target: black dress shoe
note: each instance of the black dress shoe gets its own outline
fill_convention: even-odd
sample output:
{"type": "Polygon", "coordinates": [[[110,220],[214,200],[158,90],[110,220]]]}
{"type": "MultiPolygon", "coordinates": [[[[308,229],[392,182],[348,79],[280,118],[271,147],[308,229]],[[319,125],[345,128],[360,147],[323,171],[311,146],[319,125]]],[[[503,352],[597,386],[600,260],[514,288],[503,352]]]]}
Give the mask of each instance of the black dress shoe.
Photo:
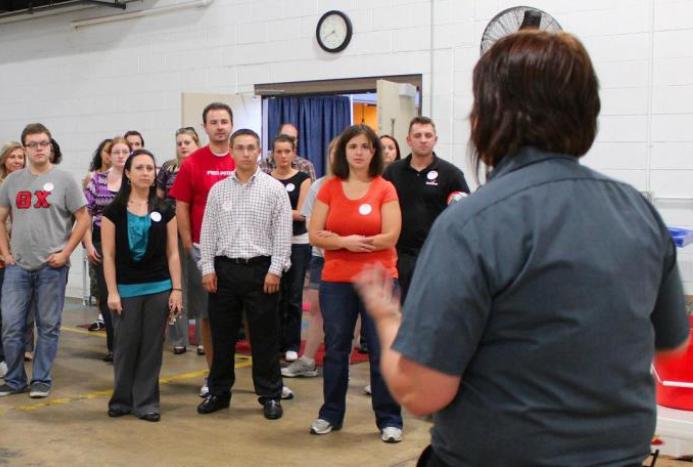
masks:
{"type": "Polygon", "coordinates": [[[113,362],[113,352],[110,352],[110,351],[101,359],[105,362],[113,362]]]}
{"type": "Polygon", "coordinates": [[[124,416],[130,414],[130,410],[116,409],[109,408],[108,411],[108,416],[113,418],[118,417],[124,416]]]}
{"type": "Polygon", "coordinates": [[[212,413],[225,408],[228,408],[230,404],[230,395],[217,395],[209,394],[198,406],[196,411],[200,414],[207,414],[212,413]]]}
{"type": "Polygon", "coordinates": [[[149,413],[143,415],[139,417],[142,421],[143,420],[150,422],[159,422],[160,420],[160,414],[158,413],[149,413]]]}
{"type": "Polygon", "coordinates": [[[283,410],[280,401],[271,399],[265,401],[263,410],[265,418],[271,420],[275,420],[281,418],[283,414],[283,410]]]}

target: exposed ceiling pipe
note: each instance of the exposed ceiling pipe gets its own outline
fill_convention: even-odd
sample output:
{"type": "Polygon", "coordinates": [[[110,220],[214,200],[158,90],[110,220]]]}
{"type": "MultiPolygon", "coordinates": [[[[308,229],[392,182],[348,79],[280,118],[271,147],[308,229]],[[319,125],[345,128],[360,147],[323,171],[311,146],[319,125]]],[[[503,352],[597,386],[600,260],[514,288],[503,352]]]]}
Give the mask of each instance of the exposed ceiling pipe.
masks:
{"type": "Polygon", "coordinates": [[[125,9],[125,5],[133,0],[120,1],[117,3],[107,4],[100,2],[77,0],[60,3],[40,6],[36,6],[30,9],[29,8],[1,13],[0,14],[0,24],[5,24],[33,20],[58,14],[64,14],[69,12],[76,11],[97,6],[102,6],[115,7],[125,9]]]}
{"type": "Polygon", "coordinates": [[[209,6],[214,0],[193,0],[172,5],[157,7],[124,13],[74,21],[70,24],[76,29],[102,24],[115,22],[154,15],[167,13],[179,10],[209,6]]]}

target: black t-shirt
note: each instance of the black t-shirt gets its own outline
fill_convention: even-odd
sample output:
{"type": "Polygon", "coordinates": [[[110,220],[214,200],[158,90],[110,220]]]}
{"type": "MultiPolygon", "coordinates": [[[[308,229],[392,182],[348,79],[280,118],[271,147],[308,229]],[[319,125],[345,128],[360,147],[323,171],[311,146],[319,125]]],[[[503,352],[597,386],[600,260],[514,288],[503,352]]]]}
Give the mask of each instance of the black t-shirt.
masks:
{"type": "MultiPolygon", "coordinates": [[[[285,186],[290,202],[292,210],[296,210],[298,205],[300,194],[301,185],[306,179],[310,179],[310,176],[304,172],[298,171],[295,175],[285,180],[277,179],[280,182],[285,186]]],[[[300,221],[298,220],[294,220],[292,226],[294,236],[303,234],[307,232],[305,220],[300,221]]]]}
{"type": "Polygon", "coordinates": [[[655,392],[650,368],[655,348],[673,348],[685,342],[689,327],[674,244],[656,209],[633,187],[608,178],[579,164],[576,158],[525,148],[516,156],[506,158],[493,170],[489,182],[469,197],[450,207],[437,219],[420,254],[404,308],[402,323],[392,348],[407,358],[440,372],[461,377],[460,387],[452,402],[434,415],[432,442],[436,454],[451,466],[535,466],[638,465],[648,453],[655,426],[655,392]]]}
{"type": "Polygon", "coordinates": [[[155,207],[149,214],[151,222],[145,255],[138,262],[133,259],[129,244],[128,233],[127,211],[111,204],[105,208],[103,215],[115,225],[115,247],[116,279],[118,284],[136,284],[154,282],[169,279],[168,259],[166,254],[167,240],[167,224],[175,215],[175,210],[160,200],[155,207]]]}
{"type": "Polygon", "coordinates": [[[383,177],[393,183],[396,188],[402,213],[402,226],[400,235],[397,245],[398,252],[417,255],[423,244],[429,232],[434,221],[447,206],[449,195],[454,192],[470,193],[462,171],[452,164],[439,158],[434,154],[433,162],[420,172],[411,167],[412,154],[406,158],[392,163],[385,171],[383,177]]]}

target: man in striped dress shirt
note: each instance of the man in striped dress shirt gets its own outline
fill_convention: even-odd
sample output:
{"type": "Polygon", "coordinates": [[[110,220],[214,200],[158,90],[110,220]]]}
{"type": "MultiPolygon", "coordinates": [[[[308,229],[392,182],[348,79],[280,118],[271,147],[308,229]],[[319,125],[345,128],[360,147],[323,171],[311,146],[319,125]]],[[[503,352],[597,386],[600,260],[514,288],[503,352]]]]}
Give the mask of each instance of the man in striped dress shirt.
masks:
{"type": "Polygon", "coordinates": [[[236,166],[231,176],[213,186],[209,193],[203,220],[200,240],[202,279],[203,285],[209,293],[209,312],[214,354],[208,381],[210,393],[198,407],[198,413],[206,414],[228,407],[235,378],[234,365],[235,343],[245,310],[252,342],[253,380],[266,419],[279,419],[282,415],[281,398],[282,382],[278,357],[279,341],[278,293],[281,275],[290,265],[292,225],[291,207],[283,185],[259,169],[257,163],[260,147],[259,136],[251,130],[240,129],[231,136],[231,150],[236,166]]]}

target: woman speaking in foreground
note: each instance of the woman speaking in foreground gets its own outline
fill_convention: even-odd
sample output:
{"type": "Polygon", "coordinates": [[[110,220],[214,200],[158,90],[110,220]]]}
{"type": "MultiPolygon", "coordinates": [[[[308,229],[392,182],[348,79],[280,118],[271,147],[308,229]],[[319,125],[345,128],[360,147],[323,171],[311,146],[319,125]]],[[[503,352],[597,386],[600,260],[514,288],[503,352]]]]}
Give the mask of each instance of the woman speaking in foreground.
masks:
{"type": "Polygon", "coordinates": [[[582,166],[577,160],[590,149],[596,134],[599,109],[598,82],[587,52],[577,39],[566,33],[522,32],[501,39],[481,57],[473,73],[474,104],[471,114],[471,141],[475,149],[477,169],[481,161],[491,168],[486,185],[439,216],[420,255],[402,314],[383,270],[369,269],[357,279],[363,299],[376,324],[382,345],[381,370],[393,396],[415,415],[434,413],[431,446],[423,455],[419,466],[513,466],[638,465],[647,456],[656,421],[654,387],[649,368],[655,351],[678,349],[686,345],[689,327],[673,241],[656,210],[632,187],[582,166]]]}

